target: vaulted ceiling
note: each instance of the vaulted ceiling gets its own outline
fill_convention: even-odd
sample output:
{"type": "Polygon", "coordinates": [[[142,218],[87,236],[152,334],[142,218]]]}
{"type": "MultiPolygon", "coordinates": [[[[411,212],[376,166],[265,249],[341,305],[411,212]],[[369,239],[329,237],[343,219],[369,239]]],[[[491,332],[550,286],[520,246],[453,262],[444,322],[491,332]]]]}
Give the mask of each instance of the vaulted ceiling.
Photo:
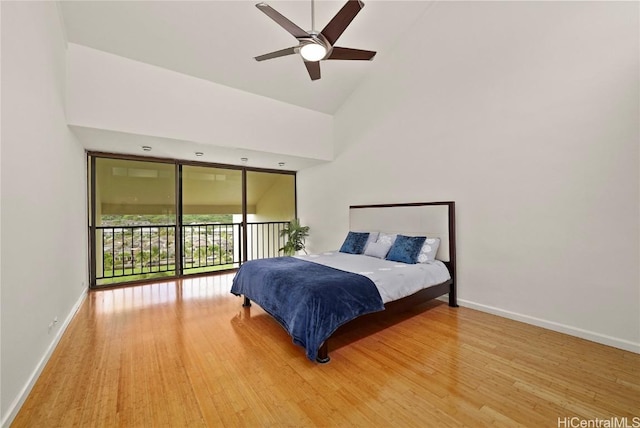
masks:
{"type": "MultiPolygon", "coordinates": [[[[426,10],[432,1],[395,1],[365,0],[366,5],[339,39],[337,45],[377,51],[374,61],[325,61],[321,63],[322,79],[311,82],[300,56],[296,55],[260,62],[254,60],[254,56],[297,45],[295,39],[255,7],[256,1],[235,0],[231,1],[61,1],[61,9],[68,41],[256,94],[325,113],[334,114],[357,86],[376,67],[381,67],[407,27],[412,25],[426,10]]],[[[287,1],[275,0],[267,3],[304,29],[311,30],[311,1],[287,1]]],[[[344,1],[319,1],[315,1],[315,28],[320,31],[342,6],[344,1]]]]}

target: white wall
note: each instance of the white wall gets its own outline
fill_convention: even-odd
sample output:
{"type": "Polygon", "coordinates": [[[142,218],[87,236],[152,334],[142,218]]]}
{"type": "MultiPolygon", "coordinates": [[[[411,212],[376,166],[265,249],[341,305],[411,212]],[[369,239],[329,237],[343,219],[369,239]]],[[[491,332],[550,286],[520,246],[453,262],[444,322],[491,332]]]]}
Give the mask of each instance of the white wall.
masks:
{"type": "Polygon", "coordinates": [[[325,160],[332,159],[332,116],[192,77],[76,44],[69,44],[69,95],[67,107],[69,124],[87,127],[183,140],[212,145],[262,151],[325,160]]]}
{"type": "Polygon", "coordinates": [[[456,200],[457,206],[459,297],[462,304],[640,352],[639,197],[639,4],[618,2],[444,2],[433,5],[404,36],[393,52],[381,52],[373,76],[360,86],[335,117],[336,161],[298,173],[299,214],[303,222],[311,227],[310,248],[316,251],[338,248],[347,230],[349,204],[456,200]]]}
{"type": "Polygon", "coordinates": [[[0,414],[3,426],[8,426],[67,323],[84,295],[87,281],[86,180],[84,151],[67,128],[64,111],[66,44],[55,2],[10,2],[2,1],[1,6],[2,57],[1,80],[2,91],[1,226],[2,233],[1,250],[1,401],[0,414]],[[48,326],[55,316],[59,321],[49,333],[48,326]]]}

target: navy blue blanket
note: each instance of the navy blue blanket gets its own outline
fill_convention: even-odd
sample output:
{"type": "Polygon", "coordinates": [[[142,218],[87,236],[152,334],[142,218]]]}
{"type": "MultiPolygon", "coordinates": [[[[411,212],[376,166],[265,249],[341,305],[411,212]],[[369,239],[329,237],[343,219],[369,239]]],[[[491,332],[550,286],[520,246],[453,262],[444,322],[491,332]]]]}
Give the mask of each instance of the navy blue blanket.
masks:
{"type": "Polygon", "coordinates": [[[236,295],[243,295],[260,305],[263,309],[279,321],[292,337],[295,343],[305,348],[307,357],[314,362],[321,346],[339,326],[362,315],[385,309],[382,300],[374,283],[367,277],[292,257],[273,258],[249,261],[243,264],[238,271],[233,281],[231,292],[236,295]]]}

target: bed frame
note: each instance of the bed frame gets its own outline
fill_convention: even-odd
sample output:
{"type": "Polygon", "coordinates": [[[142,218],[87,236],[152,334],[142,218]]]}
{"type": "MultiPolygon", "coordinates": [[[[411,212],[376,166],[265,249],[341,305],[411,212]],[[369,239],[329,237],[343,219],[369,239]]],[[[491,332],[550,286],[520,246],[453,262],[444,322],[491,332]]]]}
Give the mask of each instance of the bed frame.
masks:
{"type": "MultiPolygon", "coordinates": [[[[443,283],[424,289],[404,298],[385,304],[385,310],[372,315],[384,314],[391,312],[395,313],[447,294],[449,306],[457,307],[456,285],[455,202],[432,202],[370,205],[360,205],[350,206],[350,231],[368,231],[377,230],[389,233],[396,233],[408,235],[419,235],[440,238],[441,242],[436,258],[446,265],[450,273],[451,279],[443,283]]],[[[324,364],[330,361],[328,354],[328,338],[318,351],[317,362],[324,364]]],[[[243,306],[248,308],[251,304],[250,299],[245,296],[243,306]]],[[[350,323],[346,323],[339,329],[348,328],[350,323]]]]}

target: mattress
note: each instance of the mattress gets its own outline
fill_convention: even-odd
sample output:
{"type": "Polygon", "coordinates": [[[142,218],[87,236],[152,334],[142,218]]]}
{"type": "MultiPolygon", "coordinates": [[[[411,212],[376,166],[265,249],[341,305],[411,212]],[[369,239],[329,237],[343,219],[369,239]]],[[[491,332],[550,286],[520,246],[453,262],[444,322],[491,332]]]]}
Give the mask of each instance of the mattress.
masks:
{"type": "Polygon", "coordinates": [[[375,284],[384,304],[409,296],[428,287],[440,284],[451,278],[448,270],[444,264],[438,260],[430,263],[408,264],[385,260],[363,255],[356,255],[333,251],[319,254],[301,255],[294,257],[346,271],[359,274],[367,277],[375,284]]]}

